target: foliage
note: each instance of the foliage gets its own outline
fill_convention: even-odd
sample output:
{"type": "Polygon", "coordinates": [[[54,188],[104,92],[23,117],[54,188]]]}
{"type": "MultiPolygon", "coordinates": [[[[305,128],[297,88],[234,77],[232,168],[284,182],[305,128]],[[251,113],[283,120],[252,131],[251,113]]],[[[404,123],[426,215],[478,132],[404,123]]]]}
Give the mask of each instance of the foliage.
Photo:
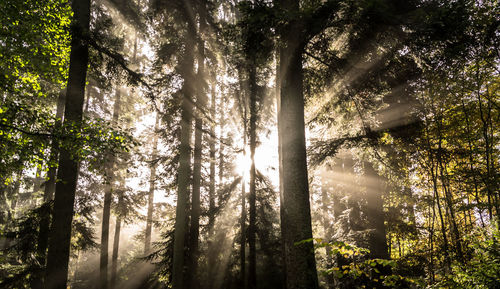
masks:
{"type": "Polygon", "coordinates": [[[415,280],[395,273],[398,265],[395,260],[391,260],[375,258],[368,258],[367,256],[371,251],[342,241],[334,241],[326,242],[319,238],[301,240],[294,245],[297,245],[308,242],[314,242],[315,251],[322,248],[327,249],[327,254],[343,261],[337,261],[337,266],[320,270],[320,273],[324,275],[333,275],[335,280],[340,284],[349,284],[350,288],[416,288],[422,284],[422,280],[415,280]]]}
{"type": "Polygon", "coordinates": [[[69,56],[69,30],[71,11],[65,0],[41,1],[15,1],[2,1],[0,8],[2,12],[0,16],[0,93],[2,100],[2,104],[0,108],[0,141],[1,145],[0,162],[0,173],[2,177],[2,182],[8,182],[14,172],[20,171],[28,164],[35,164],[43,158],[43,151],[47,146],[47,139],[36,132],[44,129],[51,121],[51,110],[52,104],[67,76],[69,56]],[[22,133],[23,130],[31,133],[22,133]]]}
{"type": "Polygon", "coordinates": [[[500,239],[500,235],[497,222],[485,228],[477,230],[465,237],[471,241],[472,257],[468,262],[466,266],[457,263],[452,266],[452,273],[442,281],[429,287],[430,288],[470,288],[487,289],[500,288],[499,282],[500,278],[500,247],[499,243],[500,239]]]}

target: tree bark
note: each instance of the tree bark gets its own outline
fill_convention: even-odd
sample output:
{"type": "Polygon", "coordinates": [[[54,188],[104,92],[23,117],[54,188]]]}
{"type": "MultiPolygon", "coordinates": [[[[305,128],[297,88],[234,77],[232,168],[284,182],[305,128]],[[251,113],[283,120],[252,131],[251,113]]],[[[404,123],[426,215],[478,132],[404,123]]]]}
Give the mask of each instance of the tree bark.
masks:
{"type": "Polygon", "coordinates": [[[121,209],[123,206],[123,193],[120,193],[119,199],[117,205],[118,211],[116,219],[114,237],[113,241],[112,264],[111,268],[110,287],[112,289],[116,288],[117,275],[118,261],[117,262],[118,257],[119,245],[121,229],[122,217],[121,213],[121,209]]]}
{"type": "Polygon", "coordinates": [[[189,288],[196,289],[200,286],[198,278],[199,232],[199,222],[201,210],[200,206],[201,180],[203,129],[203,116],[206,103],[206,88],[205,65],[205,43],[203,38],[205,33],[206,23],[206,6],[204,1],[201,1],[199,11],[199,18],[198,49],[197,62],[198,66],[197,79],[198,83],[197,88],[197,112],[195,122],[195,137],[194,152],[193,175],[192,203],[191,216],[189,256],[190,260],[189,269],[189,288]]]}
{"type": "Polygon", "coordinates": [[[153,147],[151,156],[150,179],[148,197],[148,202],[147,219],[145,235],[145,241],[144,254],[149,254],[151,245],[152,225],[153,221],[154,199],[155,186],[156,172],[156,163],[158,140],[158,136],[157,132],[159,125],[159,116],[157,113],[155,122],[153,142],[153,147]]]}
{"type": "MultiPolygon", "coordinates": [[[[211,82],[211,106],[210,111],[211,119],[210,126],[209,149],[210,166],[209,179],[209,191],[208,234],[208,253],[207,260],[208,270],[209,276],[213,276],[213,271],[215,267],[215,247],[213,243],[214,234],[215,216],[215,199],[216,191],[215,193],[216,181],[216,165],[215,129],[216,107],[216,81],[214,75],[211,82]]],[[[210,277],[207,288],[212,289],[212,281],[210,277]]]]}
{"type": "MultiPolygon", "coordinates": [[[[42,206],[46,208],[41,216],[39,232],[38,231],[37,260],[41,267],[45,267],[47,248],[49,235],[50,217],[52,213],[49,202],[52,201],[55,190],[57,168],[54,164],[57,162],[59,154],[59,144],[57,140],[53,140],[51,144],[51,150],[49,158],[50,162],[44,189],[44,197],[42,206]]],[[[60,130],[61,125],[62,120],[63,122],[66,94],[66,90],[61,90],[57,101],[56,116],[55,114],[56,119],[54,131],[60,130]]],[[[42,272],[34,274],[31,286],[34,289],[43,289],[43,276],[42,272]]]]}
{"type": "Polygon", "coordinates": [[[383,202],[383,185],[380,177],[374,169],[372,164],[366,160],[364,163],[365,176],[366,196],[367,205],[366,212],[366,216],[369,224],[369,228],[375,232],[370,237],[369,241],[370,257],[373,258],[389,259],[387,243],[386,230],[384,221],[383,202]]]}
{"type": "MultiPolygon", "coordinates": [[[[246,289],[248,284],[246,277],[246,248],[247,236],[246,232],[247,228],[246,223],[247,216],[246,205],[246,181],[244,177],[246,172],[244,170],[241,182],[242,182],[241,201],[241,213],[240,228],[241,232],[240,247],[240,284],[241,288],[246,289]]],[[[245,99],[247,98],[243,98],[243,150],[244,158],[246,158],[247,136],[247,105],[245,99]]],[[[242,88],[242,81],[240,78],[240,88],[242,88]]],[[[240,93],[244,93],[243,89],[241,89],[240,93]]]]}
{"type": "MultiPolygon", "coordinates": [[[[320,172],[321,184],[321,192],[322,214],[322,224],[324,232],[324,242],[332,242],[331,221],[329,203],[329,194],[334,194],[330,190],[331,187],[330,176],[334,172],[329,168],[325,168],[320,172]]],[[[326,248],[326,263],[327,269],[333,268],[332,248],[328,246],[326,248]]],[[[334,289],[335,287],[333,274],[328,274],[326,277],[326,284],[328,289],[334,289]]]]}
{"type": "Polygon", "coordinates": [[[256,267],[256,177],[255,160],[256,138],[257,107],[257,94],[256,71],[256,65],[255,60],[251,60],[249,69],[250,101],[249,105],[250,111],[250,128],[249,132],[250,140],[250,156],[251,164],[249,176],[249,226],[248,230],[249,256],[249,275],[248,288],[253,289],[257,288],[256,267]]]}
{"type": "MultiPolygon", "coordinates": [[[[219,114],[219,128],[220,132],[219,149],[219,163],[218,165],[219,169],[218,173],[219,183],[219,191],[221,191],[223,187],[224,165],[224,133],[225,121],[226,97],[224,93],[225,87],[224,82],[221,82],[220,86],[221,96],[219,114]]],[[[223,63],[222,71],[227,72],[225,63],[223,63]]]]}
{"type": "MultiPolygon", "coordinates": [[[[283,256],[285,250],[284,239],[286,226],[285,223],[284,215],[283,178],[282,151],[282,146],[283,142],[282,139],[283,129],[281,125],[280,126],[281,120],[281,84],[280,61],[280,57],[282,48],[276,50],[276,82],[275,93],[277,108],[278,143],[279,177],[279,185],[280,207],[280,217],[281,239],[281,251],[283,256]]],[[[282,277],[283,279],[283,285],[282,289],[286,289],[286,264],[283,257],[283,271],[284,273],[282,277]]]]}
{"type": "Polygon", "coordinates": [[[474,166],[475,161],[474,158],[474,152],[471,137],[472,133],[471,132],[471,127],[468,114],[464,101],[462,100],[461,102],[464,114],[465,121],[466,125],[466,129],[468,148],[469,163],[470,171],[472,175],[474,188],[474,195],[476,202],[476,208],[478,211],[480,220],[483,228],[485,227],[485,223],[483,219],[483,209],[481,206],[482,204],[479,196],[478,183],[476,176],[478,174],[474,166]]]}
{"type": "MultiPolygon", "coordinates": [[[[101,234],[100,259],[100,272],[99,285],[101,289],[108,288],[108,266],[109,232],[111,208],[111,202],[113,190],[114,172],[115,157],[110,155],[108,161],[106,175],[107,173],[107,183],[104,198],[102,221],[101,234]]],[[[114,109],[113,112],[113,116],[112,116],[114,124],[116,124],[120,110],[120,102],[121,94],[120,87],[117,87],[116,89],[114,109]]]]}
{"type": "MultiPolygon", "coordinates": [[[[71,232],[71,226],[73,217],[75,194],[77,184],[79,161],[65,148],[63,148],[60,155],[57,178],[61,180],[56,186],[54,202],[54,206],[53,221],[50,229],[48,250],[45,289],[66,289],[70,248],[71,232]]],[[[72,1],[72,8],[74,15],[74,27],[72,35],[69,74],[65,106],[64,123],[76,125],[77,129],[81,126],[88,61],[88,45],[81,37],[88,33],[90,20],[90,0],[72,1]]]]}
{"type": "MultiPolygon", "coordinates": [[[[300,289],[304,288],[313,289],[318,288],[318,282],[314,252],[313,243],[307,242],[300,244],[295,243],[312,238],[312,232],[309,193],[305,138],[302,56],[303,50],[303,35],[298,31],[303,31],[302,24],[293,18],[280,33],[283,48],[280,54],[281,105],[279,120],[281,144],[281,160],[283,179],[283,210],[281,211],[286,228],[284,232],[284,255],[286,270],[287,289],[300,289]]],[[[291,15],[299,13],[299,0],[282,0],[281,4],[283,9],[291,15]]]]}
{"type": "Polygon", "coordinates": [[[188,231],[188,210],[189,188],[191,177],[191,146],[190,142],[191,138],[192,112],[192,104],[194,92],[194,77],[193,73],[194,61],[193,53],[190,48],[194,47],[195,31],[194,24],[190,18],[192,12],[190,6],[185,3],[183,7],[185,11],[183,13],[187,24],[188,30],[184,44],[186,48],[180,64],[181,75],[184,80],[182,91],[183,95],[182,104],[180,138],[179,158],[178,179],[178,191],[176,211],[176,216],[174,228],[174,246],[173,259],[172,284],[174,289],[184,289],[185,274],[185,248],[186,234],[188,231]]]}
{"type": "Polygon", "coordinates": [[[202,147],[202,127],[203,123],[202,119],[198,116],[195,121],[195,137],[194,152],[193,175],[193,186],[192,190],[190,227],[189,248],[189,288],[194,289],[199,287],[197,276],[198,254],[199,232],[200,204],[201,178],[201,169],[202,147]]]}
{"type": "Polygon", "coordinates": [[[446,233],[446,228],[441,207],[437,181],[438,171],[437,164],[434,163],[434,159],[432,149],[432,147],[428,130],[426,128],[427,142],[427,146],[429,157],[430,166],[429,169],[432,182],[433,185],[434,199],[437,205],[443,240],[443,251],[444,255],[445,271],[448,272],[451,266],[448,249],[448,241],[446,233]]]}
{"type": "MultiPolygon", "coordinates": [[[[100,267],[99,284],[99,288],[103,289],[108,288],[108,258],[109,236],[110,215],[111,205],[112,185],[111,187],[112,178],[108,175],[108,182],[111,182],[106,186],[105,191],[103,209],[102,217],[101,232],[100,255],[100,267]]],[[[112,164],[111,167],[107,169],[108,173],[112,173],[112,164]]]]}

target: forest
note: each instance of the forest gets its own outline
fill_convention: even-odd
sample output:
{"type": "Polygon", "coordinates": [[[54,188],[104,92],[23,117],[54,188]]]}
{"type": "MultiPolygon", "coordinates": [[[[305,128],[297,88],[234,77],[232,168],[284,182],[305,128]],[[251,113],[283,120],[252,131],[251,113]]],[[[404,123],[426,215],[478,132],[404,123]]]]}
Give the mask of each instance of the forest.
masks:
{"type": "Polygon", "coordinates": [[[443,288],[500,289],[500,155],[500,4],[494,0],[0,0],[0,288],[11,289],[157,289],[270,289],[443,288]]]}

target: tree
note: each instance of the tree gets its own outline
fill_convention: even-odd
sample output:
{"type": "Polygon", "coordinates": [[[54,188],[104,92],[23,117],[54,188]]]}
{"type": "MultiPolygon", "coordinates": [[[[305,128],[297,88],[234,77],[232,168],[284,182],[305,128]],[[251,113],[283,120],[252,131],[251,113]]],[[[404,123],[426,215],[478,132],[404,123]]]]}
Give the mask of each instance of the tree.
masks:
{"type": "Polygon", "coordinates": [[[183,38],[184,44],[184,51],[181,59],[180,68],[180,73],[184,80],[182,91],[183,96],[182,101],[182,110],[180,136],[179,158],[178,179],[178,189],[175,224],[174,247],[172,280],[173,288],[177,289],[184,288],[185,272],[185,238],[188,228],[188,210],[189,188],[191,177],[191,146],[190,142],[191,134],[191,126],[193,110],[192,105],[193,97],[195,92],[194,85],[194,57],[190,47],[194,47],[196,30],[194,20],[192,17],[193,13],[192,7],[187,3],[184,3],[181,8],[181,18],[186,27],[186,33],[183,38]]]}
{"type": "MultiPolygon", "coordinates": [[[[287,288],[318,288],[318,284],[315,260],[312,243],[308,242],[297,245],[297,242],[312,238],[312,234],[306,154],[305,135],[302,60],[302,55],[304,47],[304,36],[296,31],[302,31],[303,23],[298,19],[288,18],[285,26],[280,29],[280,68],[280,99],[279,124],[280,144],[282,183],[282,219],[284,250],[287,288]]],[[[288,15],[293,15],[299,13],[299,1],[286,0],[279,3],[279,7],[288,15]]]]}
{"type": "MultiPolygon", "coordinates": [[[[106,180],[107,184],[105,190],[102,218],[101,240],[100,255],[100,288],[104,289],[108,288],[108,264],[109,258],[108,254],[109,248],[109,233],[112,197],[113,191],[116,189],[114,183],[116,179],[114,175],[116,158],[114,155],[110,155],[107,164],[108,166],[106,172],[106,180]]],[[[112,119],[115,125],[117,124],[120,113],[121,101],[121,87],[118,85],[115,89],[115,100],[112,119]]]]}
{"type": "Polygon", "coordinates": [[[203,146],[203,116],[206,112],[207,92],[207,85],[205,67],[205,41],[207,26],[207,6],[206,1],[202,1],[197,8],[199,17],[197,50],[197,63],[198,67],[197,76],[198,82],[196,92],[196,103],[195,132],[193,170],[191,207],[189,245],[189,281],[188,287],[194,289],[200,286],[198,270],[199,254],[199,238],[201,206],[200,205],[201,183],[202,154],[203,146]]]}
{"type": "Polygon", "coordinates": [[[153,141],[153,146],[151,155],[150,174],[150,179],[148,197],[148,201],[147,218],[145,236],[144,254],[150,253],[151,247],[151,238],[153,223],[154,198],[156,175],[157,159],[157,154],[158,138],[157,131],[159,128],[159,122],[160,118],[156,113],[155,121],[153,141]]]}
{"type": "MultiPolygon", "coordinates": [[[[62,148],[60,155],[57,178],[62,181],[56,184],[52,223],[50,228],[45,283],[45,289],[66,289],[71,233],[71,225],[76,187],[78,178],[78,159],[66,148],[62,148]]],[[[72,2],[72,8],[74,15],[74,24],[72,32],[70,64],[64,118],[64,123],[73,125],[75,131],[80,130],[83,108],[88,59],[88,45],[84,39],[85,35],[88,35],[90,19],[90,0],[72,2]]]]}
{"type": "MultiPolygon", "coordinates": [[[[51,206],[50,202],[53,200],[55,190],[57,169],[55,165],[57,163],[59,152],[59,143],[54,139],[51,144],[50,157],[50,161],[52,164],[49,168],[47,174],[47,179],[45,183],[43,200],[44,202],[43,206],[50,208],[51,206]]],[[[47,210],[47,212],[41,216],[40,225],[38,235],[37,256],[39,264],[43,266],[45,265],[46,261],[47,248],[48,244],[51,210],[47,210]]],[[[66,91],[62,90],[59,95],[55,117],[56,117],[56,125],[54,128],[54,133],[60,128],[64,113],[66,91]]],[[[32,281],[31,286],[36,289],[43,289],[43,272],[39,272],[38,274],[34,274],[34,277],[32,281]]]]}

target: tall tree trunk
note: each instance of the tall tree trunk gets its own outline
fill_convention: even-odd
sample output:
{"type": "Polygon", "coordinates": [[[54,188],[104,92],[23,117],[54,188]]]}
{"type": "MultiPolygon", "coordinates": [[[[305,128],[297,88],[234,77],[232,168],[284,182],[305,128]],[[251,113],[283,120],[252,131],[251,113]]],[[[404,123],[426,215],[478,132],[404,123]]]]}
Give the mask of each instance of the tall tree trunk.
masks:
{"type": "MultiPolygon", "coordinates": [[[[113,191],[114,171],[115,157],[110,155],[108,161],[106,175],[107,173],[106,179],[107,183],[104,198],[103,210],[102,219],[101,236],[100,257],[100,277],[99,281],[100,287],[102,289],[108,288],[108,266],[109,236],[109,232],[111,208],[112,195],[113,191]]],[[[113,112],[113,121],[115,125],[117,121],[120,109],[121,90],[118,86],[116,89],[114,109],[113,112]]]]}
{"type": "Polygon", "coordinates": [[[488,131],[488,123],[484,114],[483,109],[483,105],[481,97],[481,88],[479,84],[478,86],[477,93],[478,101],[480,116],[483,126],[482,127],[482,131],[484,140],[485,152],[486,168],[485,185],[487,193],[488,207],[489,219],[492,220],[493,218],[493,207],[497,208],[497,214],[498,212],[498,204],[495,204],[494,199],[495,199],[494,194],[492,187],[493,182],[491,177],[492,175],[491,170],[490,147],[490,139],[488,131]]]}
{"type": "MultiPolygon", "coordinates": [[[[341,217],[342,213],[347,210],[354,211],[360,210],[351,205],[352,201],[352,197],[355,193],[356,188],[354,182],[354,161],[351,153],[345,153],[341,159],[341,175],[344,181],[341,181],[342,186],[342,190],[339,194],[334,201],[334,215],[337,221],[341,217]],[[349,195],[347,202],[343,203],[341,200],[341,198],[349,195]]],[[[342,266],[348,265],[350,261],[346,258],[344,256],[342,253],[338,252],[335,256],[336,266],[342,269],[342,266]]],[[[337,288],[348,289],[352,287],[352,282],[346,282],[343,280],[336,279],[335,284],[337,288]]],[[[343,231],[354,230],[352,225],[351,214],[349,214],[349,223],[345,226],[341,225],[340,229],[345,229],[343,231]]]]}
{"type": "Polygon", "coordinates": [[[436,216],[435,207],[435,203],[434,205],[435,200],[436,199],[432,198],[432,219],[429,231],[429,239],[430,255],[430,259],[429,270],[431,273],[430,279],[433,281],[435,280],[434,265],[434,240],[433,242],[434,236],[434,229],[436,216]]]}
{"type": "Polygon", "coordinates": [[[198,115],[195,121],[195,137],[194,152],[193,175],[193,185],[192,190],[190,227],[189,248],[189,288],[194,289],[199,287],[197,275],[199,233],[200,203],[201,179],[201,169],[202,147],[202,129],[203,122],[200,116],[198,115]]]}
{"type": "MultiPolygon", "coordinates": [[[[105,190],[101,228],[100,258],[100,267],[99,284],[99,288],[102,289],[108,288],[108,259],[109,237],[110,215],[111,206],[112,188],[112,178],[108,175],[107,178],[108,178],[107,182],[110,182],[106,185],[105,190]]],[[[107,174],[112,174],[113,167],[112,164],[108,164],[107,174]]]]}
{"type": "MultiPolygon", "coordinates": [[[[189,285],[188,283],[189,288],[194,289],[199,287],[198,276],[198,246],[200,231],[200,214],[201,172],[201,164],[203,145],[203,118],[202,120],[203,111],[202,111],[205,106],[205,94],[204,84],[199,84],[197,94],[197,113],[195,119],[194,146],[193,179],[193,190],[191,198],[191,221],[189,241],[189,285]]],[[[203,79],[204,69],[204,57],[201,52],[199,52],[198,63],[198,79],[203,79]]],[[[198,49],[204,49],[204,44],[199,44],[198,49]]]]}
{"type": "Polygon", "coordinates": [[[206,104],[206,88],[205,61],[205,46],[204,37],[206,25],[206,5],[204,1],[201,1],[199,9],[199,18],[198,49],[197,62],[198,66],[197,79],[197,112],[195,122],[195,136],[194,153],[192,197],[191,220],[189,243],[189,260],[189,288],[194,289],[199,288],[200,284],[198,277],[199,233],[199,221],[201,210],[200,205],[201,183],[201,176],[203,140],[203,117],[206,104]]]}
{"type": "MultiPolygon", "coordinates": [[[[244,177],[246,172],[244,170],[241,182],[242,182],[241,203],[241,213],[240,228],[241,232],[240,247],[240,284],[241,288],[246,289],[248,284],[246,277],[246,248],[247,236],[246,232],[247,228],[246,223],[247,216],[246,205],[246,181],[244,177]]],[[[243,98],[243,150],[244,158],[246,158],[247,136],[247,105],[245,99],[247,98],[243,98]]],[[[244,93],[242,88],[240,93],[244,93]]],[[[240,78],[240,87],[242,82],[240,78]]]]}
{"type": "MultiPolygon", "coordinates": [[[[215,267],[215,254],[216,246],[214,246],[214,236],[215,214],[215,206],[216,168],[215,163],[216,165],[215,129],[216,107],[216,81],[214,75],[211,82],[211,103],[210,114],[211,118],[210,125],[209,150],[210,165],[209,172],[209,191],[208,234],[208,257],[207,255],[208,276],[213,276],[213,271],[215,267]]],[[[212,289],[212,278],[209,278],[207,289],[212,289]]]]}
{"type": "MultiPolygon", "coordinates": [[[[494,129],[494,125],[492,115],[492,102],[490,98],[487,98],[487,121],[489,128],[490,139],[493,143],[489,145],[490,161],[491,166],[490,171],[490,181],[489,186],[491,186],[493,195],[493,201],[495,206],[496,216],[500,211],[499,193],[498,187],[498,172],[496,166],[498,155],[494,151],[495,141],[494,134],[495,136],[494,129]]],[[[488,84],[486,87],[486,94],[490,94],[490,89],[488,84]]],[[[497,226],[500,226],[500,218],[496,218],[497,226]]]]}
{"type": "Polygon", "coordinates": [[[447,169],[443,166],[442,160],[443,161],[440,155],[439,151],[442,148],[439,148],[438,153],[438,164],[440,177],[445,198],[445,202],[448,208],[449,213],[449,221],[451,225],[451,234],[453,242],[455,246],[455,250],[459,261],[465,265],[465,261],[462,250],[460,233],[459,233],[455,210],[453,206],[452,193],[448,190],[450,189],[448,181],[448,175],[443,172],[447,169]]]}
{"type": "Polygon", "coordinates": [[[372,164],[366,160],[364,163],[365,174],[366,194],[367,207],[366,210],[366,217],[369,223],[369,228],[375,231],[370,237],[369,243],[370,255],[371,258],[389,259],[387,243],[386,230],[384,222],[383,201],[382,194],[383,196],[383,185],[380,177],[374,169],[372,164]]]}
{"type": "MultiPolygon", "coordinates": [[[[57,178],[61,180],[56,186],[54,202],[53,221],[50,229],[48,250],[45,289],[66,289],[70,249],[71,231],[71,227],[73,216],[75,195],[78,177],[78,171],[79,163],[67,149],[63,148],[60,155],[57,178]]],[[[74,15],[74,25],[72,33],[69,74],[65,107],[64,124],[74,124],[78,130],[81,124],[85,91],[85,86],[88,62],[88,43],[81,38],[88,33],[90,20],[90,0],[81,0],[79,1],[72,1],[72,8],[74,15]]]]}
{"type": "MultiPolygon", "coordinates": [[[[286,226],[284,216],[285,216],[284,212],[283,181],[283,174],[282,151],[282,146],[283,142],[282,138],[283,130],[281,123],[281,84],[280,61],[280,56],[282,52],[282,48],[276,49],[276,70],[275,68],[276,74],[275,93],[277,108],[278,143],[279,177],[280,215],[281,241],[281,251],[283,256],[285,249],[285,245],[284,241],[285,233],[286,226]]],[[[286,289],[286,264],[283,257],[282,261],[283,267],[283,284],[282,288],[286,289]]]]}
{"type": "MultiPolygon", "coordinates": [[[[285,228],[283,241],[285,250],[283,254],[285,259],[287,289],[299,289],[304,288],[313,289],[318,288],[318,283],[313,243],[307,242],[300,244],[295,243],[312,238],[312,233],[305,139],[302,55],[303,51],[302,34],[298,31],[303,31],[301,23],[296,20],[290,20],[280,34],[283,47],[280,56],[281,102],[279,122],[281,138],[281,150],[283,183],[283,217],[285,228]]],[[[281,0],[282,8],[291,15],[299,12],[299,0],[281,0]]]]}
{"type": "Polygon", "coordinates": [[[121,209],[123,206],[123,193],[120,193],[117,206],[117,215],[115,223],[115,229],[113,243],[112,262],[111,271],[110,284],[110,288],[112,289],[116,288],[117,275],[118,263],[117,258],[118,260],[119,245],[121,229],[122,218],[121,209]]]}
{"type": "Polygon", "coordinates": [[[219,150],[219,163],[218,165],[219,169],[218,173],[219,183],[219,192],[223,187],[224,165],[224,137],[223,133],[225,125],[225,108],[226,110],[224,96],[222,93],[221,97],[221,101],[219,117],[220,117],[219,124],[220,133],[219,150]]]}
{"type": "MultiPolygon", "coordinates": [[[[55,165],[58,159],[59,153],[59,144],[57,140],[53,140],[51,144],[51,150],[49,158],[50,162],[45,184],[43,202],[42,206],[44,207],[43,213],[40,220],[40,226],[37,241],[37,260],[41,267],[45,267],[46,256],[48,243],[50,220],[50,216],[52,213],[50,201],[52,201],[55,190],[57,168],[55,165]]],[[[56,115],[55,113],[56,120],[54,128],[54,131],[59,130],[64,116],[64,110],[66,95],[66,90],[61,90],[57,102],[56,115]]],[[[33,275],[33,279],[30,286],[34,289],[43,289],[43,276],[42,271],[33,275]]]]}
{"type": "Polygon", "coordinates": [[[449,181],[444,162],[441,152],[442,152],[442,120],[440,116],[437,124],[438,128],[438,138],[439,136],[437,155],[437,161],[436,178],[439,170],[442,187],[444,192],[445,200],[450,216],[449,220],[451,225],[451,235],[455,246],[455,250],[457,255],[460,262],[464,264],[465,261],[463,255],[461,245],[461,239],[456,220],[452,197],[450,190],[449,181]]]}
{"type": "MultiPolygon", "coordinates": [[[[220,85],[221,96],[219,114],[219,128],[220,132],[219,149],[219,163],[218,165],[219,169],[218,173],[219,183],[219,192],[221,192],[224,185],[223,183],[224,169],[224,131],[226,118],[225,117],[226,102],[225,87],[223,80],[220,85]]],[[[221,70],[228,74],[225,63],[224,63],[221,65],[223,66],[221,70]]]]}
{"type": "MultiPolygon", "coordinates": [[[[331,222],[329,203],[329,194],[334,194],[329,190],[331,187],[330,176],[333,172],[328,168],[324,168],[320,173],[321,183],[321,192],[322,214],[322,224],[324,232],[324,241],[328,242],[332,241],[331,222]]],[[[333,268],[332,248],[328,246],[326,248],[326,263],[327,269],[333,268]]],[[[335,287],[333,274],[328,274],[326,277],[327,289],[334,289],[335,287]]]]}
{"type": "Polygon", "coordinates": [[[257,108],[257,94],[256,71],[256,64],[255,59],[252,59],[249,64],[249,83],[250,101],[249,105],[250,111],[250,126],[249,130],[250,144],[250,156],[251,164],[249,178],[249,225],[248,232],[249,254],[249,275],[248,288],[253,289],[257,288],[256,265],[256,177],[255,160],[256,138],[257,108]]]}
{"type": "Polygon", "coordinates": [[[174,228],[174,246],[173,259],[172,284],[174,289],[184,289],[185,274],[185,249],[186,235],[188,231],[188,210],[189,188],[191,177],[191,146],[190,142],[191,138],[192,112],[193,111],[192,104],[194,92],[194,77],[193,73],[194,61],[193,53],[190,48],[194,47],[195,31],[194,20],[189,17],[192,15],[192,8],[187,2],[183,4],[185,12],[183,12],[187,23],[188,29],[184,44],[186,48],[181,60],[181,75],[184,80],[182,91],[183,94],[181,120],[179,158],[178,179],[178,191],[176,211],[176,216],[174,228]]]}
{"type": "Polygon", "coordinates": [[[438,210],[439,217],[441,226],[441,230],[443,237],[443,251],[444,255],[445,271],[449,271],[451,263],[449,256],[448,245],[448,241],[446,233],[446,226],[445,224],[441,206],[440,199],[437,182],[438,168],[434,163],[434,159],[432,155],[431,147],[429,139],[427,139],[430,158],[430,162],[431,164],[429,169],[431,174],[432,184],[433,182],[434,199],[436,203],[438,210]],[[436,167],[436,171],[434,170],[436,167]]]}
{"type": "Polygon", "coordinates": [[[145,241],[144,254],[149,254],[150,252],[151,241],[152,229],[153,218],[154,202],[155,182],[156,176],[156,163],[158,140],[158,136],[157,131],[159,127],[159,116],[157,113],[156,117],[154,131],[153,141],[153,145],[151,157],[150,178],[148,197],[148,202],[147,219],[145,235],[145,241]]]}
{"type": "Polygon", "coordinates": [[[482,226],[485,227],[485,223],[483,219],[483,209],[481,206],[482,204],[480,200],[478,186],[478,182],[476,176],[477,172],[474,166],[475,161],[474,160],[474,155],[472,142],[471,137],[471,127],[468,114],[464,101],[462,100],[461,104],[463,109],[465,121],[466,121],[466,130],[468,146],[469,165],[472,176],[474,188],[474,195],[476,202],[476,208],[479,212],[479,216],[482,226]]]}

